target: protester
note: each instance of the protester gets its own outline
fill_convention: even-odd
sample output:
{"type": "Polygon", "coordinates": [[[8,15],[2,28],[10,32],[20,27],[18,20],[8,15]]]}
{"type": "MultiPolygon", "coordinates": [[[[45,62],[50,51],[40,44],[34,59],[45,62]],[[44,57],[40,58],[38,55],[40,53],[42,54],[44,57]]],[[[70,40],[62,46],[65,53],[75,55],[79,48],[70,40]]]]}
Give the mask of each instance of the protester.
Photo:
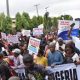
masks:
{"type": "Polygon", "coordinates": [[[76,48],[75,44],[72,40],[70,41],[66,44],[70,44],[74,46],[74,52],[78,54],[79,56],[80,54],[80,50],[77,48],[76,48]]]}
{"type": "Polygon", "coordinates": [[[62,38],[58,38],[56,45],[56,50],[60,50],[58,51],[64,52],[65,48],[65,44],[62,38]]]}
{"type": "Polygon", "coordinates": [[[38,53],[37,57],[35,61],[36,64],[39,64],[45,67],[48,66],[47,58],[45,57],[44,56],[44,52],[41,48],[38,53]]]}
{"type": "Polygon", "coordinates": [[[55,64],[57,65],[62,64],[64,60],[63,59],[62,53],[59,51],[55,50],[55,43],[50,43],[49,46],[50,52],[48,54],[48,58],[47,56],[48,62],[48,66],[51,66],[55,64]]]}
{"type": "Polygon", "coordinates": [[[75,49],[73,48],[75,48],[73,44],[68,43],[67,45],[66,43],[65,50],[65,54],[64,55],[65,59],[65,63],[76,63],[80,61],[79,58],[78,54],[76,52],[75,54],[75,49]]]}
{"type": "Polygon", "coordinates": [[[33,60],[33,56],[30,55],[30,54],[26,54],[23,56],[23,60],[25,67],[26,80],[45,80],[45,76],[48,75],[49,75],[49,71],[48,71],[42,66],[35,64],[33,60]]]}
{"type": "Polygon", "coordinates": [[[11,67],[14,69],[15,69],[23,67],[23,56],[21,54],[21,50],[17,48],[16,49],[15,48],[12,52],[15,54],[11,56],[8,56],[9,59],[13,60],[14,66],[11,67]]]}
{"type": "Polygon", "coordinates": [[[11,73],[9,69],[10,69],[8,65],[8,63],[3,60],[3,53],[0,53],[0,80],[7,80],[11,77],[11,73]]]}
{"type": "Polygon", "coordinates": [[[27,52],[28,52],[27,48],[27,44],[25,43],[26,44],[21,43],[19,44],[19,48],[21,51],[22,56],[23,55],[27,52]]]}

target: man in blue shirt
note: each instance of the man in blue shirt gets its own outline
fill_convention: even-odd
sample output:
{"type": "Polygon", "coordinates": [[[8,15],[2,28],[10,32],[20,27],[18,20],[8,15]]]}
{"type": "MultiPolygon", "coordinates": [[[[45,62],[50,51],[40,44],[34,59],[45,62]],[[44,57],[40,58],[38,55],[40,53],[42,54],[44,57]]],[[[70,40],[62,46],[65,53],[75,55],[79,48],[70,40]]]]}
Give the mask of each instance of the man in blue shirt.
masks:
{"type": "Polygon", "coordinates": [[[48,54],[48,58],[47,56],[48,60],[48,65],[51,66],[54,64],[57,65],[62,64],[64,60],[63,59],[63,54],[59,51],[55,50],[55,43],[50,43],[49,46],[50,52],[48,54]]]}

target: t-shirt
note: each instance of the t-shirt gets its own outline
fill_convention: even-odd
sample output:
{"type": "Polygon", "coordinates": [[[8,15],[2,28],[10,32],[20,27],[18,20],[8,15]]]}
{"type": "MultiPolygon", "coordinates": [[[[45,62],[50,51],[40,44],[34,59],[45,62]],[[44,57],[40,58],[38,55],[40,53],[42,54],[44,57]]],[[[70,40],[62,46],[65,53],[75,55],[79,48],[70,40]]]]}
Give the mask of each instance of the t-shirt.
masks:
{"type": "Polygon", "coordinates": [[[43,56],[39,57],[37,57],[36,60],[36,64],[41,64],[39,65],[47,66],[48,65],[47,58],[43,56]]]}
{"type": "Polygon", "coordinates": [[[48,58],[47,56],[48,60],[48,65],[51,66],[52,64],[56,64],[57,65],[62,64],[64,60],[63,61],[63,56],[61,52],[60,51],[56,51],[52,52],[50,51],[48,54],[48,58]]]}
{"type": "Polygon", "coordinates": [[[56,50],[58,50],[62,51],[58,48],[60,47],[64,50],[65,50],[65,45],[64,43],[61,47],[58,42],[56,44],[56,50]]]}
{"type": "Polygon", "coordinates": [[[72,36],[72,39],[75,44],[76,48],[78,48],[80,51],[80,39],[78,37],[72,36]]]}
{"type": "Polygon", "coordinates": [[[72,57],[66,56],[65,52],[64,55],[65,59],[65,63],[72,63],[76,61],[78,62],[79,61],[79,57],[77,53],[75,53],[72,57]]]}

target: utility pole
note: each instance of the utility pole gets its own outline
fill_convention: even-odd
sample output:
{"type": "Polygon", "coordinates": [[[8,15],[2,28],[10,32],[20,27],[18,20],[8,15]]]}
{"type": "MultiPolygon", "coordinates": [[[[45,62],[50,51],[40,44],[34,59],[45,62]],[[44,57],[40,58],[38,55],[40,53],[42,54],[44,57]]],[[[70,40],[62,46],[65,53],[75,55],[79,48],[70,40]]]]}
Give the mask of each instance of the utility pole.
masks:
{"type": "Polygon", "coordinates": [[[33,6],[37,7],[36,8],[37,15],[39,18],[38,6],[41,4],[37,4],[33,6]]]}
{"type": "Polygon", "coordinates": [[[6,4],[7,16],[10,16],[9,9],[9,0],[6,0],[6,4]]]}
{"type": "Polygon", "coordinates": [[[45,10],[46,10],[45,15],[46,13],[46,21],[47,19],[46,28],[46,32],[48,29],[48,16],[49,14],[47,10],[49,7],[46,7],[45,10]]]}

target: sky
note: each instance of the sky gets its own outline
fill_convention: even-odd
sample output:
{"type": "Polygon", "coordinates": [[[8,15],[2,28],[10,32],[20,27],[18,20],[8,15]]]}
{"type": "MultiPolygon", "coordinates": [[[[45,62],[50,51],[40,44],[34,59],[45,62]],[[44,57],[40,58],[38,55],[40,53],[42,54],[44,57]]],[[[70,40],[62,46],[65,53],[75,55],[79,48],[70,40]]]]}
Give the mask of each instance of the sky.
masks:
{"type": "MultiPolygon", "coordinates": [[[[34,16],[35,14],[37,16],[36,8],[35,5],[38,4],[38,9],[39,15],[43,16],[45,14],[46,10],[45,8],[48,7],[47,10],[49,13],[49,15],[55,17],[53,16],[57,17],[57,16],[69,14],[70,15],[74,18],[80,18],[80,0],[9,0],[9,4],[10,14],[11,17],[15,17],[15,14],[18,12],[23,13],[21,12],[25,12],[29,13],[30,17],[34,16]]],[[[0,0],[0,13],[4,12],[6,15],[6,0],[0,0]]]]}

